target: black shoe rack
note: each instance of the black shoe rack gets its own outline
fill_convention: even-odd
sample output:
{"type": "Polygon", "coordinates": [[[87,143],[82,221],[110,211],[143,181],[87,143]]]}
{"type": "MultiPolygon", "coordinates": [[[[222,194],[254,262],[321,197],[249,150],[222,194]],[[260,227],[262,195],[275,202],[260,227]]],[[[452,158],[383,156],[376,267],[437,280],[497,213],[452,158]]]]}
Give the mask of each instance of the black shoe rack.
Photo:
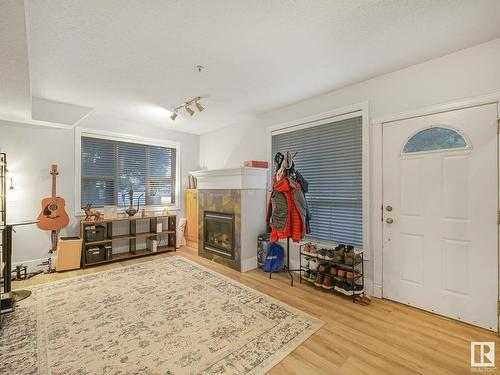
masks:
{"type": "MultiPolygon", "coordinates": [[[[333,288],[330,289],[320,288],[326,291],[334,291],[342,295],[351,296],[347,293],[352,293],[352,300],[354,303],[356,295],[359,295],[364,292],[365,287],[364,278],[364,259],[362,251],[355,250],[357,254],[361,256],[361,262],[351,265],[340,263],[325,259],[319,258],[303,252],[304,248],[310,244],[306,243],[299,246],[299,263],[300,283],[305,282],[316,287],[313,280],[304,280],[303,277],[306,271],[310,271],[314,276],[314,281],[318,274],[322,274],[326,277],[328,275],[333,277],[333,288]],[[319,264],[325,263],[328,267],[328,272],[311,271],[303,261],[303,257],[315,258],[318,262],[318,268],[319,270],[319,264]],[[358,275],[352,279],[342,278],[330,274],[330,268],[337,267],[337,269],[342,269],[348,272],[352,272],[354,277],[357,271],[358,275]],[[361,287],[361,291],[355,291],[355,286],[357,285],[361,287]],[[350,288],[344,288],[344,286],[350,286],[350,288]],[[337,288],[344,290],[342,291],[335,288],[337,288]]],[[[332,251],[335,247],[331,247],[332,251]]]]}

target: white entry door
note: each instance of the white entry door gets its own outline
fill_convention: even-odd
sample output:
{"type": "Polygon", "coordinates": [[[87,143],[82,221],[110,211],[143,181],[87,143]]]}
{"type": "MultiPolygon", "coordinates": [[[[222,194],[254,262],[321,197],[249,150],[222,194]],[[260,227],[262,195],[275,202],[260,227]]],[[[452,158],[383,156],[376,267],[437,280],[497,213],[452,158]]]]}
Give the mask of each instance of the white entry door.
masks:
{"type": "Polygon", "coordinates": [[[498,266],[498,228],[497,217],[498,207],[497,104],[491,104],[383,124],[383,225],[384,229],[383,258],[383,297],[492,330],[497,332],[498,266]]]}

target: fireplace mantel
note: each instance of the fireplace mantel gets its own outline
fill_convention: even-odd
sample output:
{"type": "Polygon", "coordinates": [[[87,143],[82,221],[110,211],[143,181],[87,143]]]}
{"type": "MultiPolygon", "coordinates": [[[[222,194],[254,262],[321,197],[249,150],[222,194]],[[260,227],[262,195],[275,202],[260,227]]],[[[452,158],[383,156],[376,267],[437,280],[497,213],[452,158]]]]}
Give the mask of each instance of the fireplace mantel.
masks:
{"type": "Polygon", "coordinates": [[[205,170],[190,172],[193,176],[197,178],[197,186],[198,190],[211,189],[232,189],[243,190],[266,189],[267,187],[269,170],[262,168],[239,167],[237,168],[232,168],[205,170]]]}

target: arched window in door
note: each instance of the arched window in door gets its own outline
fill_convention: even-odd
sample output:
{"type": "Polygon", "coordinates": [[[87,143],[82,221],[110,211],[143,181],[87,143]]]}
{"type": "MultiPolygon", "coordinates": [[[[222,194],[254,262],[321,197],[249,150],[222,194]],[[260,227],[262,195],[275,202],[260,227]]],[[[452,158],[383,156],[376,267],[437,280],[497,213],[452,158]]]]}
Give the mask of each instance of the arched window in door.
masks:
{"type": "Polygon", "coordinates": [[[470,149],[470,144],[466,139],[462,133],[457,130],[451,128],[436,126],[426,128],[419,131],[410,137],[406,142],[402,150],[402,154],[406,154],[444,150],[470,149]]]}

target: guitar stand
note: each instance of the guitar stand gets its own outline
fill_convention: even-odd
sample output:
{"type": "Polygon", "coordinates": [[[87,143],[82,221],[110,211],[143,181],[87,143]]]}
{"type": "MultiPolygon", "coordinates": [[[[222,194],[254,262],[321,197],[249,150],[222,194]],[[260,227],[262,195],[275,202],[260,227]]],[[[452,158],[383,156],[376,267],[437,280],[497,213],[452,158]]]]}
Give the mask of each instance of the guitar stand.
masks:
{"type": "Polygon", "coordinates": [[[48,260],[42,263],[42,265],[47,265],[47,269],[44,273],[48,274],[56,272],[54,268],[52,266],[52,258],[50,255],[54,253],[56,251],[57,245],[58,240],[59,230],[52,230],[51,233],[51,247],[48,252],[50,254],[48,260]]]}
{"type": "Polygon", "coordinates": [[[287,264],[283,266],[283,269],[279,271],[275,272],[271,271],[269,274],[269,278],[272,279],[272,274],[275,273],[287,272],[289,274],[290,280],[290,286],[293,286],[294,282],[294,280],[292,272],[300,271],[300,269],[290,269],[290,238],[287,238],[287,264]]]}

